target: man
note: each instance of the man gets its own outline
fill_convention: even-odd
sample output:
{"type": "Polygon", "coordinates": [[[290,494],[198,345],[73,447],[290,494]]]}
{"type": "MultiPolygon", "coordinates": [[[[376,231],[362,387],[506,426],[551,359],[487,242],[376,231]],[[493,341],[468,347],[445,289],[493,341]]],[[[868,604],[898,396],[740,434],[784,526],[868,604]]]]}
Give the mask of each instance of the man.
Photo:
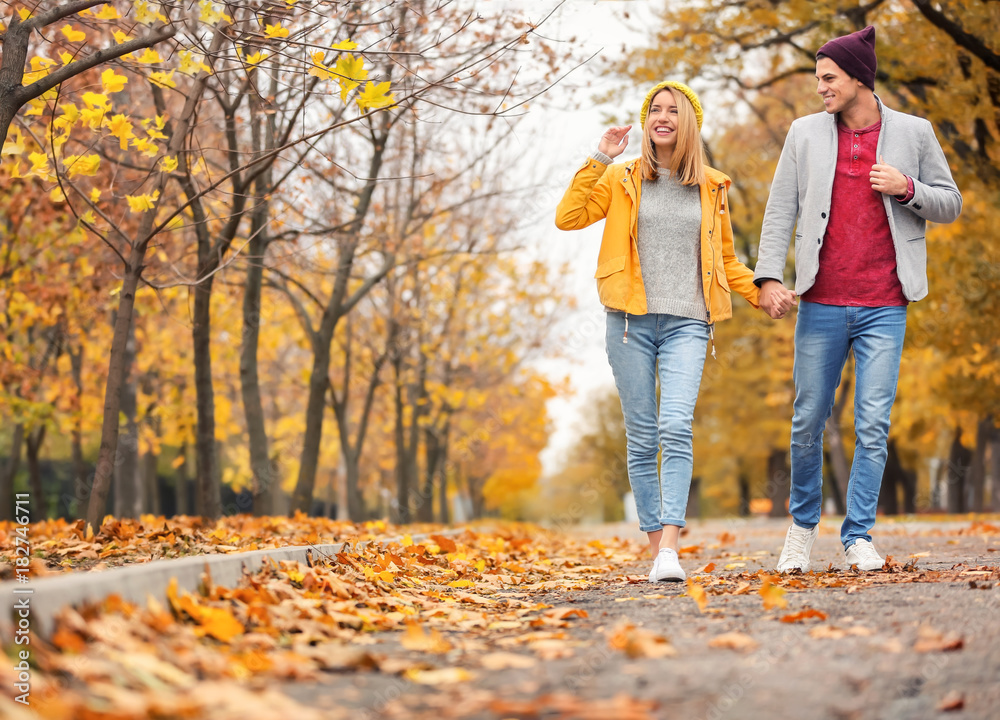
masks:
{"type": "Polygon", "coordinates": [[[925,222],[952,223],[961,212],[962,198],[929,121],[886,108],[873,91],[877,67],[873,26],[826,42],[817,53],[816,76],[825,111],[797,119],[790,127],[775,173],[765,213],[754,280],[761,289],[761,307],[774,319],[783,317],[800,298],[795,334],[794,386],[795,392],[791,437],[790,525],[777,569],[808,571],[810,552],[818,531],[821,510],[823,432],[849,350],[854,352],[856,365],[855,422],[857,441],[846,497],[847,514],[840,533],[848,564],[865,571],[881,569],[884,563],[867,534],[873,526],[885,460],[891,408],[895,397],[906,322],[906,305],[927,295],[925,222]],[[781,283],[792,232],[795,236],[795,293],[781,283]]]}

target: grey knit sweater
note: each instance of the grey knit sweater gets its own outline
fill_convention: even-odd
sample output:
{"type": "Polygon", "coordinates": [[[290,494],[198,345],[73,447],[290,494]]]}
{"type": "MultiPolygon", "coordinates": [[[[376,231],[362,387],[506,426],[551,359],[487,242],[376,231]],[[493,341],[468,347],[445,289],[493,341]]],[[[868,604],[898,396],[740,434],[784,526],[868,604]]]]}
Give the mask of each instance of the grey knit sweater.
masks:
{"type": "MultiPolygon", "coordinates": [[[[700,283],[701,271],[700,245],[701,219],[700,191],[698,185],[684,186],[669,176],[669,171],[664,171],[656,181],[642,181],[638,218],[638,234],[637,241],[641,272],[646,294],[648,312],[702,320],[707,320],[707,311],[700,283]]],[[[610,164],[612,158],[597,152],[594,159],[610,164]]]]}

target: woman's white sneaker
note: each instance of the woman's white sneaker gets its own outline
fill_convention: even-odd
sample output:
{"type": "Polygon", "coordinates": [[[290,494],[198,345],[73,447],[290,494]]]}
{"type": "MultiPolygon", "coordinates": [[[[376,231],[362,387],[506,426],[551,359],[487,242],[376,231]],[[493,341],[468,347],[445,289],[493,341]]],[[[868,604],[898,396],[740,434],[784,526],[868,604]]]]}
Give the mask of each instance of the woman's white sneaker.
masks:
{"type": "Polygon", "coordinates": [[[846,562],[848,566],[857,566],[857,569],[863,571],[870,571],[879,570],[883,568],[885,562],[884,558],[880,556],[870,541],[862,539],[857,539],[855,543],[847,548],[845,552],[846,562]]]}
{"type": "Polygon", "coordinates": [[[654,558],[654,561],[648,577],[649,582],[657,582],[657,571],[658,567],[659,555],[654,558]]]}
{"type": "Polygon", "coordinates": [[[785,541],[777,567],[777,572],[788,572],[797,569],[804,573],[809,571],[811,549],[818,534],[818,525],[811,529],[802,528],[792,523],[787,532],[785,541]]]}
{"type": "Polygon", "coordinates": [[[663,548],[659,550],[650,578],[651,580],[655,577],[656,581],[682,582],[686,579],[686,575],[680,565],[677,552],[671,548],[663,548]]]}

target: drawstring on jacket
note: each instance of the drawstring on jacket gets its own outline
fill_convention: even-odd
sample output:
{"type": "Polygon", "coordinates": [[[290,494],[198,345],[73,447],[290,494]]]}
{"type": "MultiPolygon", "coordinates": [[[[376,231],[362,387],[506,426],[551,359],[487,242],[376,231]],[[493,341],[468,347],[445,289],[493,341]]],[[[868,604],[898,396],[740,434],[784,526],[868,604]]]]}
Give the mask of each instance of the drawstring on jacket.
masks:
{"type": "Polygon", "coordinates": [[[713,359],[717,359],[716,356],[716,348],[714,342],[714,324],[709,326],[710,332],[710,337],[712,348],[711,354],[713,359]]]}
{"type": "Polygon", "coordinates": [[[623,343],[626,344],[628,343],[627,335],[628,329],[628,314],[626,311],[625,316],[625,328],[623,338],[623,343]]]}

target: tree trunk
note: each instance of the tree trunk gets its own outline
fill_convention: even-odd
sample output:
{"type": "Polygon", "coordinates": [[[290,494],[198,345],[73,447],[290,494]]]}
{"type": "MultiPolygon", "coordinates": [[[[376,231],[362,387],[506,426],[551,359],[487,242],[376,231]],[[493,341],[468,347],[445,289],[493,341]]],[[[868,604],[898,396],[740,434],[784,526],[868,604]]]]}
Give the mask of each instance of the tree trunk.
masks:
{"type": "Polygon", "coordinates": [[[133,371],[136,353],[135,326],[131,323],[126,343],[120,411],[125,417],[125,433],[120,435],[114,475],[115,488],[114,507],[114,515],[118,518],[138,518],[141,512],[142,496],[139,490],[141,479],[139,470],[138,427],[136,422],[137,412],[137,388],[133,371]]]}
{"type": "MultiPolygon", "coordinates": [[[[97,531],[107,506],[107,499],[112,479],[118,443],[118,428],[122,386],[124,377],[126,345],[132,320],[136,290],[148,241],[148,238],[136,244],[131,253],[123,277],[113,337],[109,357],[109,369],[107,377],[100,449],[87,511],[87,523],[97,531]]],[[[138,237],[146,237],[151,229],[153,213],[146,213],[138,237]]]]}
{"type": "Polygon", "coordinates": [[[449,445],[450,427],[450,417],[444,427],[440,444],[440,453],[438,463],[438,473],[439,521],[444,524],[450,524],[450,510],[448,502],[448,465],[447,461],[449,445]]]}
{"type": "Polygon", "coordinates": [[[985,511],[986,465],[986,452],[993,429],[993,419],[991,414],[986,414],[977,425],[976,444],[971,461],[969,475],[971,486],[972,501],[970,511],[980,513],[985,511]]]}
{"type": "Polygon", "coordinates": [[[22,446],[24,442],[24,427],[22,423],[18,423],[14,426],[10,455],[3,470],[3,474],[0,478],[0,520],[12,521],[14,517],[14,482],[20,465],[22,446]]]}
{"type": "Polygon", "coordinates": [[[966,479],[972,454],[961,442],[961,428],[956,428],[955,436],[951,447],[946,475],[947,509],[949,513],[964,513],[966,509],[966,479]]]}
{"type": "Polygon", "coordinates": [[[739,494],[739,500],[738,513],[740,517],[748,517],[750,514],[750,500],[751,500],[749,480],[745,473],[741,472],[738,478],[739,494]]]}
{"type": "MultiPolygon", "coordinates": [[[[314,490],[326,403],[326,394],[329,387],[329,370],[332,342],[337,323],[357,299],[356,295],[348,295],[361,227],[369,209],[384,156],[389,129],[389,116],[384,114],[380,120],[382,124],[381,131],[376,139],[365,186],[359,194],[351,229],[347,232],[339,253],[334,288],[324,310],[319,329],[313,338],[314,359],[306,412],[306,429],[301,457],[299,474],[292,500],[292,510],[308,511],[314,490]]],[[[357,291],[362,294],[372,287],[369,283],[366,289],[357,291]]]]}
{"type": "Polygon", "coordinates": [[[897,488],[905,483],[902,477],[904,471],[900,464],[894,439],[889,438],[887,445],[887,458],[883,473],[880,489],[878,504],[886,515],[899,515],[898,493],[897,488]]]}
{"type": "MultiPolygon", "coordinates": [[[[193,334],[197,415],[196,444],[195,510],[198,515],[210,519],[217,519],[221,514],[221,488],[217,479],[218,471],[216,460],[214,390],[212,378],[211,343],[211,295],[213,283],[210,277],[194,286],[194,311],[193,334]]],[[[199,277],[203,277],[212,259],[201,255],[208,253],[208,248],[202,248],[203,243],[199,242],[199,277]]]]}
{"type": "Polygon", "coordinates": [[[175,478],[175,513],[178,515],[189,515],[188,500],[189,484],[187,454],[187,444],[186,442],[181,445],[178,455],[181,459],[175,478]]]}
{"type": "Polygon", "coordinates": [[[318,469],[320,443],[322,438],[326,401],[326,395],[329,385],[330,343],[321,338],[316,341],[314,349],[313,365],[310,378],[306,415],[306,426],[299,474],[292,498],[291,506],[293,511],[307,512],[311,504],[314,491],[316,474],[318,469]]]}
{"type": "Polygon", "coordinates": [[[425,456],[425,475],[423,487],[420,493],[421,504],[417,507],[417,520],[421,522],[430,523],[434,521],[434,500],[436,496],[436,485],[440,481],[439,470],[441,458],[441,444],[437,429],[432,425],[426,429],[424,434],[425,438],[424,446],[425,456]]]}
{"type": "Polygon", "coordinates": [[[349,519],[354,522],[359,522],[365,519],[366,512],[359,485],[360,474],[359,457],[354,453],[348,453],[344,458],[344,480],[346,487],[347,509],[349,519]]]}
{"type": "MultiPolygon", "coordinates": [[[[273,184],[270,164],[255,181],[255,203],[251,215],[251,235],[248,252],[243,307],[243,328],[240,358],[241,389],[249,440],[250,465],[254,478],[254,500],[253,513],[258,516],[273,515],[275,485],[279,482],[277,470],[269,455],[268,441],[260,388],[258,359],[263,270],[269,239],[268,229],[270,205],[268,198],[273,184]]],[[[251,126],[255,154],[270,150],[274,147],[274,115],[262,112],[259,97],[251,96],[252,119],[251,126]]],[[[277,91],[276,74],[272,71],[270,79],[272,97],[277,91]]]]}
{"type": "Polygon", "coordinates": [[[410,466],[407,449],[405,420],[404,416],[405,410],[403,395],[401,359],[397,356],[393,360],[393,365],[395,372],[395,391],[394,395],[395,415],[395,441],[396,449],[397,511],[396,521],[401,524],[411,523],[410,506],[410,466]]]}
{"type": "Polygon", "coordinates": [[[86,499],[85,489],[87,484],[88,467],[83,455],[82,442],[82,429],[81,404],[84,391],[82,379],[82,363],[84,349],[82,343],[76,352],[70,349],[71,371],[77,395],[74,401],[73,408],[75,415],[73,423],[71,446],[74,475],[74,506],[72,510],[72,516],[82,518],[86,515],[84,503],[86,499]]]}
{"type": "Polygon", "coordinates": [[[277,472],[270,457],[260,388],[258,358],[263,266],[267,245],[265,233],[266,217],[268,212],[266,203],[260,200],[263,210],[259,207],[254,211],[247,269],[243,305],[243,328],[240,361],[241,389],[249,440],[250,463],[254,478],[254,515],[272,515],[274,506],[273,498],[274,488],[278,481],[277,472]]]}
{"type": "Polygon", "coordinates": [[[39,460],[40,450],[45,438],[46,430],[45,424],[40,424],[37,428],[27,433],[25,440],[26,451],[29,474],[29,484],[33,497],[32,503],[37,509],[35,516],[35,521],[48,519],[48,504],[43,485],[39,460]]]}
{"type": "Polygon", "coordinates": [[[1000,512],[1000,428],[994,426],[991,433],[990,448],[990,469],[991,508],[995,512],[1000,512]]]}
{"type": "Polygon", "coordinates": [[[790,477],[786,461],[787,450],[772,450],[768,459],[768,472],[767,495],[772,504],[769,514],[770,517],[783,518],[788,516],[787,504],[790,487],[790,477]]]}
{"type": "MultiPolygon", "coordinates": [[[[141,511],[149,513],[158,517],[162,512],[160,497],[160,483],[157,475],[158,457],[154,445],[150,444],[150,446],[142,456],[141,465],[142,490],[144,501],[141,511]]],[[[157,418],[152,417],[153,407],[146,412],[147,422],[153,422],[157,433],[159,429],[159,422],[157,418]]],[[[151,393],[151,388],[144,388],[144,392],[151,393]]]]}

